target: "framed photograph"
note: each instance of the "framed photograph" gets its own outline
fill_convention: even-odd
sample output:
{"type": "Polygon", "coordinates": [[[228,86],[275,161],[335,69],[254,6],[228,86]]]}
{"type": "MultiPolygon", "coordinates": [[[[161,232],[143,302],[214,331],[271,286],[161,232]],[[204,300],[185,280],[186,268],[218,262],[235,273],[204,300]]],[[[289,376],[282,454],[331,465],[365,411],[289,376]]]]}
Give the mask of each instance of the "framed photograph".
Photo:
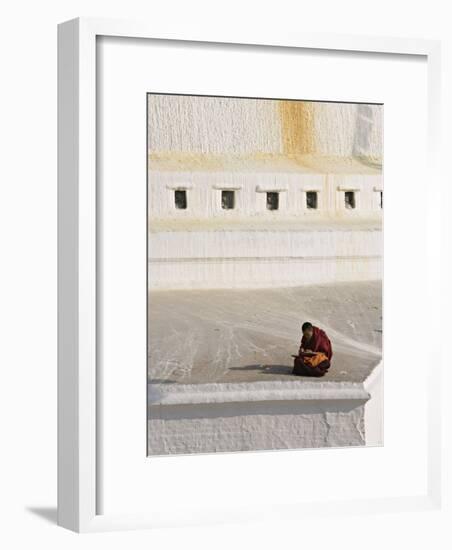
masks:
{"type": "Polygon", "coordinates": [[[383,230],[383,106],[379,104],[149,93],[148,98],[148,298],[148,455],[163,455],[287,449],[381,445],[383,441],[382,284],[383,230]]]}
{"type": "MultiPolygon", "coordinates": [[[[59,192],[59,451],[58,524],[78,532],[318,516],[328,514],[440,509],[442,488],[440,374],[443,357],[423,322],[441,318],[440,271],[446,255],[439,248],[439,211],[443,190],[439,168],[440,44],[434,41],[326,35],[210,36],[208,32],[169,36],[142,23],[80,18],[58,26],[59,192]]],[[[434,340],[438,341],[444,328],[438,324],[434,340]]]]}

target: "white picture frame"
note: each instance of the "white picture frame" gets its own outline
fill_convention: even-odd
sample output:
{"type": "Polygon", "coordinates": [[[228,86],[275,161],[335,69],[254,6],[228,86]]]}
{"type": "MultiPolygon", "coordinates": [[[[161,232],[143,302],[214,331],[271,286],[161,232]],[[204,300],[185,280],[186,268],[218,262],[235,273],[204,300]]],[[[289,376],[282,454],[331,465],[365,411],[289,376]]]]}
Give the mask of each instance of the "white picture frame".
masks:
{"type": "MultiPolygon", "coordinates": [[[[60,24],[58,31],[58,264],[58,348],[58,524],[78,532],[120,529],[128,529],[178,524],[177,520],[163,517],[155,518],[143,514],[127,515],[99,514],[98,488],[102,475],[99,457],[102,452],[97,436],[97,424],[100,413],[98,390],[102,380],[97,371],[97,299],[96,295],[97,277],[96,246],[97,241],[96,166],[96,38],[100,36],[231,44],[241,47],[289,48],[424,56],[428,65],[428,153],[429,173],[434,180],[441,181],[439,169],[440,145],[440,107],[441,44],[436,41],[411,39],[309,34],[260,34],[253,31],[243,37],[232,30],[223,36],[210,36],[209,31],[179,33],[175,36],[162,32],[145,23],[111,20],[82,18],[60,24]]],[[[440,508],[442,488],[440,376],[428,378],[428,491],[423,495],[371,500],[354,499],[342,504],[341,513],[381,512],[410,510],[425,511],[440,508]]],[[[305,513],[334,514],[337,506],[332,502],[292,505],[290,514],[305,513]]],[[[187,523],[213,523],[215,516],[194,513],[187,523]]],[[[245,509],[230,516],[233,521],[253,520],[253,514],[245,509]]],[[[437,266],[438,274],[447,255],[442,254],[437,266]]],[[[437,197],[441,199],[441,187],[437,188],[437,197]]],[[[431,230],[438,237],[439,226],[431,230]]],[[[437,362],[444,361],[438,350],[437,362]]],[[[439,287],[431,292],[441,292],[439,287]]]]}

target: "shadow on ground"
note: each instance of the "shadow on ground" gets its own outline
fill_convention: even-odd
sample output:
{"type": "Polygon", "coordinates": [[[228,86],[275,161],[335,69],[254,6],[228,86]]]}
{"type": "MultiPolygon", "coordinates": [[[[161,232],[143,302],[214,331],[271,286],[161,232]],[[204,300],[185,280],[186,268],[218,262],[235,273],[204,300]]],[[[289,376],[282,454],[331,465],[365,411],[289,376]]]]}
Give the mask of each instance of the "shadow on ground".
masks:
{"type": "Polygon", "coordinates": [[[236,367],[230,367],[229,370],[232,371],[259,371],[263,374],[292,375],[293,366],[283,365],[271,365],[251,364],[253,365],[248,365],[236,367]]]}
{"type": "Polygon", "coordinates": [[[57,507],[26,507],[27,511],[45,520],[50,523],[57,524],[57,507]]]}

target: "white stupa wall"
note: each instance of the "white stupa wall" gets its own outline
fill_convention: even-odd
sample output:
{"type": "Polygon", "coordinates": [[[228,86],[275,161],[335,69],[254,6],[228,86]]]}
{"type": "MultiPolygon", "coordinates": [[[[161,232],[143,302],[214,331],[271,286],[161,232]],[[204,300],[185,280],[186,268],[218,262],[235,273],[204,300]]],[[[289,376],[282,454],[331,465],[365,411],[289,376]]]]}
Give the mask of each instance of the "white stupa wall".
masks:
{"type": "Polygon", "coordinates": [[[286,401],[282,402],[269,401],[241,403],[223,403],[169,406],[151,406],[148,435],[148,455],[161,455],[249,451],[266,450],[362,446],[367,445],[365,412],[363,401],[347,401],[337,402],[324,400],[312,401],[286,401]]]}
{"type": "Polygon", "coordinates": [[[165,231],[152,233],[149,245],[149,255],[150,259],[179,258],[188,260],[200,258],[211,259],[246,259],[250,258],[263,259],[318,259],[380,256],[381,233],[377,230],[365,230],[349,229],[333,230],[287,231],[271,229],[265,230],[209,231],[191,231],[183,232],[165,231]]]}
{"type": "Polygon", "coordinates": [[[293,172],[280,173],[256,172],[258,173],[223,171],[166,171],[151,171],[148,193],[148,210],[151,229],[153,220],[169,220],[192,219],[196,220],[217,219],[219,224],[224,220],[237,219],[248,219],[252,216],[259,216],[265,219],[283,220],[289,218],[312,217],[317,220],[323,217],[349,220],[359,217],[381,218],[381,205],[382,179],[381,175],[357,174],[308,174],[293,172]],[[233,209],[223,210],[221,199],[223,190],[234,192],[235,205],[233,209]],[[266,204],[266,192],[277,192],[279,196],[279,210],[268,210],[266,204]],[[187,200],[187,209],[177,209],[175,203],[175,193],[179,190],[185,191],[187,200]],[[306,201],[306,192],[317,192],[318,209],[308,209],[306,201]],[[355,192],[356,208],[347,210],[345,200],[345,191],[355,192]]]}
{"type": "Polygon", "coordinates": [[[158,154],[245,156],[260,154],[284,155],[289,154],[314,154],[322,156],[357,157],[373,158],[381,161],[383,128],[382,105],[355,104],[264,99],[230,98],[149,94],[148,99],[149,110],[148,123],[149,151],[158,154]]]}
{"type": "Polygon", "coordinates": [[[329,283],[378,280],[382,278],[382,263],[379,257],[366,256],[359,258],[323,258],[319,259],[303,258],[236,258],[232,260],[223,258],[209,259],[188,259],[149,260],[149,290],[187,289],[255,288],[282,287],[327,284],[329,283]]]}
{"type": "Polygon", "coordinates": [[[382,201],[382,106],[365,105],[201,97],[150,95],[148,125],[149,163],[148,179],[149,259],[149,289],[190,288],[257,287],[377,279],[381,277],[382,240],[381,235],[382,201]],[[222,191],[234,192],[234,209],[222,209],[222,191]],[[267,193],[278,193],[278,210],[267,209],[267,193]],[[306,192],[317,192],[317,208],[307,208],[306,192]],[[186,208],[177,208],[176,193],[185,192],[186,208]],[[354,194],[355,208],[348,208],[345,199],[347,191],[354,194]]]}

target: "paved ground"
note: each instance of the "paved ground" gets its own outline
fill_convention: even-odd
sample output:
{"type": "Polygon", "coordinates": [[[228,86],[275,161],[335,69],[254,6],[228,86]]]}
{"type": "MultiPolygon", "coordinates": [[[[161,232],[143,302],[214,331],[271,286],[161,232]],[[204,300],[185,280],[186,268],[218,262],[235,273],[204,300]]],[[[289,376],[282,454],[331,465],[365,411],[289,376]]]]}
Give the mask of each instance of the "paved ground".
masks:
{"type": "Polygon", "coordinates": [[[292,362],[291,354],[298,351],[302,322],[308,320],[326,330],[332,341],[334,355],[330,372],[321,381],[341,381],[362,382],[381,359],[382,319],[382,291],[380,282],[365,282],[257,290],[201,290],[151,291],[149,295],[149,381],[156,383],[177,383],[188,384],[226,382],[246,382],[295,379],[291,376],[292,362]]]}

